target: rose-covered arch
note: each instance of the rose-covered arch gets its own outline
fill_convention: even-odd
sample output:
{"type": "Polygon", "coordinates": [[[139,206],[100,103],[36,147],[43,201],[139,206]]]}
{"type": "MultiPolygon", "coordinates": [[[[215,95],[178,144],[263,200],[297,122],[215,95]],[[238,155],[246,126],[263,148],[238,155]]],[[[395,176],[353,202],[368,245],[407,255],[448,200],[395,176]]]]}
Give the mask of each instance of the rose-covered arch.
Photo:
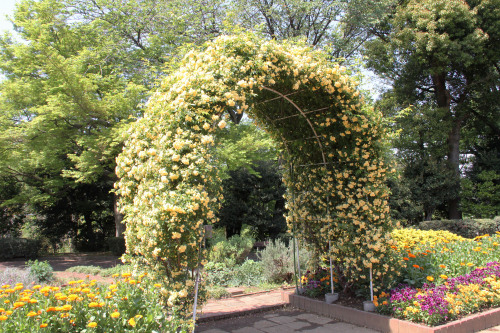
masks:
{"type": "Polygon", "coordinates": [[[285,172],[284,179],[287,189],[287,222],[299,239],[323,254],[330,252],[338,272],[349,283],[363,276],[372,264],[377,273],[392,270],[386,262],[390,244],[387,231],[391,229],[385,183],[387,168],[383,157],[382,132],[377,115],[364,106],[355,82],[346,73],[345,68],[329,61],[324,53],[291,43],[261,40],[250,35],[231,37],[223,36],[210,43],[201,51],[191,51],[186,55],[178,69],[162,81],[160,88],[149,100],[145,114],[129,129],[123,153],[117,158],[117,173],[120,179],[116,186],[120,198],[120,209],[125,215],[127,252],[131,261],[141,263],[157,276],[167,303],[180,305],[185,312],[191,311],[194,286],[192,273],[198,266],[204,224],[216,223],[216,211],[222,198],[214,144],[218,132],[236,114],[246,113],[274,138],[281,148],[284,159],[292,166],[285,172]]]}

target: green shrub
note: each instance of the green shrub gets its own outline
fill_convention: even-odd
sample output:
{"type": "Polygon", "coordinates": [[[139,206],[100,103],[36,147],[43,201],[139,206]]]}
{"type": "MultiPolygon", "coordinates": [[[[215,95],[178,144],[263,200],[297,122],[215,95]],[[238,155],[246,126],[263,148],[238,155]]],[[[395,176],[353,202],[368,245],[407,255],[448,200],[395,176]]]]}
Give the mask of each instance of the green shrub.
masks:
{"type": "Polygon", "coordinates": [[[252,249],[255,239],[251,237],[245,236],[236,235],[226,240],[220,241],[213,245],[209,254],[209,260],[216,263],[224,263],[230,267],[243,262],[252,249]]]}
{"type": "Polygon", "coordinates": [[[208,285],[215,286],[235,287],[238,286],[256,286],[266,282],[267,281],[263,273],[263,268],[262,263],[251,260],[246,260],[243,264],[239,265],[228,266],[224,263],[219,263],[209,262],[204,266],[205,280],[208,285]]]}
{"type": "Polygon", "coordinates": [[[494,234],[495,232],[500,230],[500,219],[474,219],[452,220],[443,220],[423,221],[417,227],[422,230],[446,230],[466,238],[472,238],[486,234],[494,234]]]}
{"type": "Polygon", "coordinates": [[[231,295],[224,287],[216,285],[212,285],[207,287],[208,297],[212,299],[219,299],[223,298],[228,297],[231,295]]]}
{"type": "Polygon", "coordinates": [[[120,256],[124,254],[126,249],[125,240],[123,237],[111,237],[107,239],[107,243],[110,251],[111,251],[113,255],[120,256]]]}
{"type": "Polygon", "coordinates": [[[120,264],[113,267],[108,268],[101,271],[100,275],[104,277],[111,276],[115,274],[120,274],[133,271],[132,267],[133,266],[120,264]]]}
{"type": "Polygon", "coordinates": [[[50,264],[46,261],[40,261],[36,260],[32,261],[30,260],[25,264],[27,265],[29,270],[29,274],[33,277],[36,278],[38,282],[47,282],[53,280],[54,276],[53,273],[53,269],[50,264]]]}
{"type": "Polygon", "coordinates": [[[231,279],[229,282],[229,286],[256,286],[261,284],[267,281],[263,273],[263,266],[261,262],[257,262],[252,260],[247,260],[239,266],[235,266],[233,269],[233,274],[231,279]]]}
{"type": "MultiPolygon", "coordinates": [[[[258,256],[263,266],[263,275],[267,281],[276,283],[291,282],[294,274],[294,258],[293,247],[290,243],[288,246],[282,241],[279,239],[273,242],[269,242],[265,249],[258,252],[258,256]]],[[[310,255],[305,249],[300,249],[300,259],[301,269],[306,269],[310,255]]]]}
{"type": "Polygon", "coordinates": [[[30,259],[35,259],[38,255],[40,245],[37,240],[21,238],[0,238],[0,259],[23,258],[30,259]]]}
{"type": "Polygon", "coordinates": [[[233,274],[233,272],[225,263],[221,262],[208,262],[204,267],[205,276],[205,280],[208,285],[217,286],[228,286],[233,274]]]}
{"type": "Polygon", "coordinates": [[[82,273],[86,274],[95,275],[100,275],[103,269],[101,267],[97,266],[93,266],[89,265],[91,266],[74,266],[67,269],[65,270],[68,272],[82,273]]]}

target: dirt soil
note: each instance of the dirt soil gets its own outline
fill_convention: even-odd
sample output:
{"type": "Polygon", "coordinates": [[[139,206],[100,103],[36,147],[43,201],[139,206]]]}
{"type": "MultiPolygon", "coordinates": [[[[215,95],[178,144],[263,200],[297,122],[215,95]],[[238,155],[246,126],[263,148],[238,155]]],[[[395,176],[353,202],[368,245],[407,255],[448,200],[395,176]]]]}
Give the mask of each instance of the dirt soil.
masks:
{"type": "MultiPolygon", "coordinates": [[[[113,267],[122,263],[118,256],[115,256],[109,253],[72,253],[70,254],[60,254],[48,256],[44,256],[37,259],[40,261],[48,261],[54,270],[55,276],[60,280],[64,281],[72,279],[82,279],[89,278],[104,282],[110,282],[114,279],[99,276],[89,275],[82,273],[66,272],[66,269],[76,266],[98,266],[102,268],[108,268],[113,267]]],[[[0,261],[0,271],[10,267],[19,268],[21,269],[26,267],[25,263],[27,260],[23,258],[18,258],[5,261],[0,261]]]]}

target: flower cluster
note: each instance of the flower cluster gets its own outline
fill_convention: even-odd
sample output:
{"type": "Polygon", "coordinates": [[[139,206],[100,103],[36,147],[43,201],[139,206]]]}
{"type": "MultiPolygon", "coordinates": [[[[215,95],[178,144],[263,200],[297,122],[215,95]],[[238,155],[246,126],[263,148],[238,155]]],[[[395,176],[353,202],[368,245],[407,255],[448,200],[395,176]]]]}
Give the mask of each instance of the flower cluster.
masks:
{"type": "Polygon", "coordinates": [[[65,287],[33,285],[28,287],[19,283],[15,285],[3,285],[0,289],[0,331],[5,332],[82,332],[141,332],[164,331],[189,331],[190,325],[177,316],[175,307],[170,307],[167,312],[159,302],[161,285],[155,284],[144,274],[135,277],[128,273],[124,273],[121,278],[115,275],[116,281],[107,287],[99,285],[95,280],[86,280],[70,281],[65,287]]]}
{"type": "Polygon", "coordinates": [[[391,232],[391,237],[396,241],[398,248],[403,249],[412,249],[426,243],[427,246],[433,246],[437,244],[445,243],[449,243],[457,241],[468,241],[467,239],[457,235],[448,231],[438,230],[420,230],[409,228],[399,228],[401,229],[396,229],[391,232]]]}
{"type": "MultiPolygon", "coordinates": [[[[319,297],[331,292],[331,280],[329,270],[319,267],[315,272],[307,271],[306,274],[301,277],[301,284],[304,289],[305,295],[312,297],[319,297]]],[[[334,286],[338,283],[338,279],[334,272],[333,278],[334,286]]]]}
{"type": "MultiPolygon", "coordinates": [[[[296,235],[322,253],[329,252],[348,274],[347,280],[359,278],[368,267],[377,266],[377,276],[398,270],[385,259],[391,243],[387,233],[392,227],[389,216],[385,178],[390,169],[384,159],[380,116],[364,106],[356,82],[349,77],[346,68],[328,60],[328,55],[291,42],[263,41],[253,35],[222,36],[207,45],[203,51],[192,51],[186,55],[178,70],[163,80],[159,89],[148,102],[144,116],[130,127],[122,154],[117,159],[116,173],[120,179],[116,184],[116,191],[120,198],[119,206],[125,216],[127,253],[130,261],[142,264],[161,279],[166,300],[172,293],[191,292],[193,272],[198,266],[199,250],[203,235],[203,223],[216,223],[216,211],[222,199],[217,154],[214,144],[218,131],[226,126],[231,114],[246,112],[252,118],[279,143],[284,159],[293,165],[283,178],[287,186],[288,213],[287,220],[296,235]]],[[[183,298],[186,315],[192,308],[192,298],[183,298]]]]}
{"type": "Polygon", "coordinates": [[[470,273],[447,279],[443,284],[425,283],[422,288],[416,288],[404,286],[392,290],[388,293],[384,293],[379,296],[376,303],[379,312],[396,316],[396,317],[430,325],[437,325],[460,316],[480,311],[486,307],[494,307],[500,305],[500,262],[490,262],[484,267],[477,268],[470,273]]]}
{"type": "Polygon", "coordinates": [[[500,234],[489,235],[485,235],[477,237],[473,240],[463,238],[448,232],[425,231],[402,229],[392,231],[393,238],[398,239],[398,244],[395,248],[398,252],[403,263],[401,267],[401,275],[406,283],[410,285],[420,287],[426,282],[434,282],[440,284],[444,282],[450,277],[454,277],[468,273],[475,268],[482,266],[489,262],[496,260],[500,257],[500,234]],[[429,242],[426,241],[426,236],[429,236],[429,242]]]}

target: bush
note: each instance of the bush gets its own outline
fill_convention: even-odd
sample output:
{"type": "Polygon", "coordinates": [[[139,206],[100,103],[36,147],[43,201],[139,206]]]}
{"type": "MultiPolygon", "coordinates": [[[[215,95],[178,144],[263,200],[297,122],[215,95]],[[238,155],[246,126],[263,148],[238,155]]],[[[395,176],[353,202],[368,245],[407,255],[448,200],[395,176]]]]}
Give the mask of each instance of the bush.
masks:
{"type": "Polygon", "coordinates": [[[208,285],[217,286],[228,286],[234,272],[224,263],[219,262],[217,263],[213,262],[209,262],[204,266],[204,270],[206,274],[205,278],[208,285]]]}
{"type": "Polygon", "coordinates": [[[214,299],[219,299],[223,298],[228,297],[231,295],[224,287],[215,285],[213,286],[211,286],[207,287],[208,297],[214,299]]]}
{"type": "Polygon", "coordinates": [[[474,219],[452,220],[443,220],[423,221],[417,227],[422,230],[446,230],[466,238],[472,238],[486,234],[492,234],[500,230],[500,219],[494,218],[496,219],[474,219]]]}
{"type": "Polygon", "coordinates": [[[243,264],[234,268],[234,272],[229,284],[232,286],[256,286],[261,284],[267,281],[263,273],[263,267],[262,263],[251,260],[246,260],[243,264]]]}
{"type": "MultiPolygon", "coordinates": [[[[258,256],[261,261],[263,268],[263,275],[267,281],[279,283],[286,282],[291,282],[294,274],[294,258],[293,247],[290,243],[287,247],[283,241],[277,240],[273,242],[269,242],[265,249],[258,252],[258,256]]],[[[300,257],[301,269],[305,269],[309,260],[310,254],[304,249],[300,249],[300,257]]]]}
{"type": "Polygon", "coordinates": [[[110,251],[111,251],[113,255],[120,256],[124,254],[126,250],[125,240],[124,237],[111,237],[107,239],[107,243],[110,251]]]}
{"type": "Polygon", "coordinates": [[[35,259],[38,255],[40,245],[39,241],[31,239],[21,238],[0,238],[0,259],[6,259],[18,258],[35,259]]]}
{"type": "Polygon", "coordinates": [[[103,269],[101,268],[102,267],[89,265],[90,266],[74,266],[67,269],[65,270],[68,272],[82,273],[86,274],[95,275],[100,275],[103,269]]]}
{"type": "Polygon", "coordinates": [[[32,261],[25,262],[29,269],[29,274],[35,278],[39,282],[47,282],[53,280],[54,276],[53,273],[53,269],[50,264],[46,261],[40,261],[36,260],[32,261]]]}
{"type": "Polygon", "coordinates": [[[251,260],[247,260],[242,264],[229,267],[224,263],[220,263],[208,262],[204,267],[206,275],[205,274],[205,279],[208,285],[215,286],[235,287],[238,286],[256,286],[266,282],[267,281],[263,274],[263,267],[261,263],[251,260]]]}
{"type": "Polygon", "coordinates": [[[34,277],[29,274],[29,270],[16,268],[10,268],[10,267],[0,272],[0,286],[7,285],[14,285],[17,283],[21,283],[24,285],[29,285],[38,282],[34,277]]]}
{"type": "Polygon", "coordinates": [[[220,241],[213,246],[209,254],[209,260],[216,263],[224,263],[230,267],[243,262],[252,249],[255,239],[251,237],[245,236],[236,235],[226,240],[220,241]]]}

